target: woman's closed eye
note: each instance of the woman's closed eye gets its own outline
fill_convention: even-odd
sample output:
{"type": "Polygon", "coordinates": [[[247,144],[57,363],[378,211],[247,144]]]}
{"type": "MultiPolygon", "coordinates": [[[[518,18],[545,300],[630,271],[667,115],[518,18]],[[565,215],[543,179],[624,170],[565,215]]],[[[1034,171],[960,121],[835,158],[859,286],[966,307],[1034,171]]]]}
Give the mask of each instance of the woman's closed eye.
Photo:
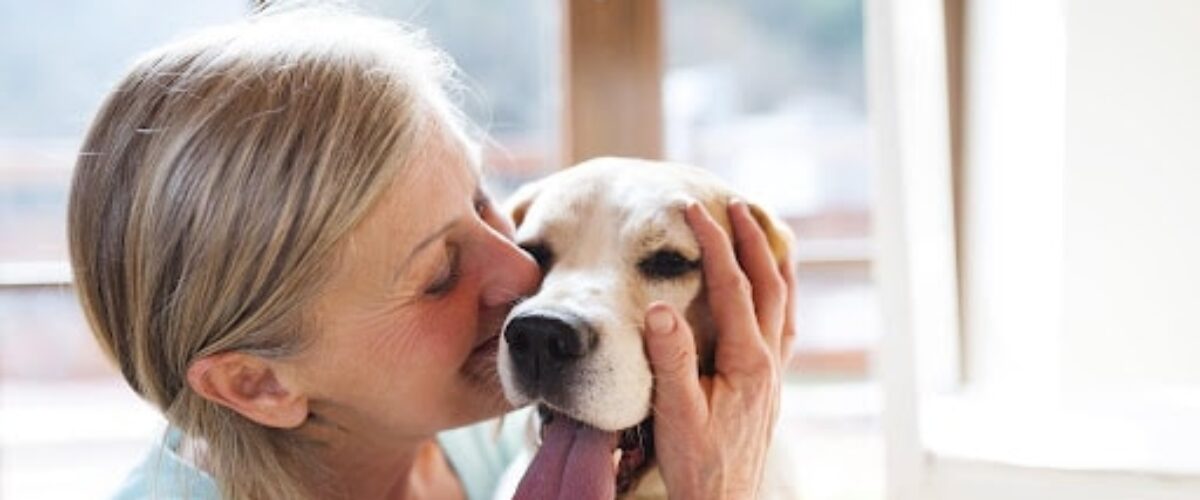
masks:
{"type": "MultiPolygon", "coordinates": [[[[452,291],[461,277],[461,268],[458,250],[457,246],[449,246],[446,251],[446,256],[438,273],[425,289],[425,294],[432,297],[441,297],[452,291]]],[[[483,221],[490,223],[489,219],[493,216],[493,206],[490,198],[483,191],[476,191],[472,200],[472,206],[476,216],[483,221]]]]}
{"type": "Polygon", "coordinates": [[[461,267],[459,261],[457,249],[447,249],[447,256],[440,270],[429,285],[425,288],[425,294],[434,297],[440,297],[445,295],[451,291],[458,282],[461,277],[461,267]]]}

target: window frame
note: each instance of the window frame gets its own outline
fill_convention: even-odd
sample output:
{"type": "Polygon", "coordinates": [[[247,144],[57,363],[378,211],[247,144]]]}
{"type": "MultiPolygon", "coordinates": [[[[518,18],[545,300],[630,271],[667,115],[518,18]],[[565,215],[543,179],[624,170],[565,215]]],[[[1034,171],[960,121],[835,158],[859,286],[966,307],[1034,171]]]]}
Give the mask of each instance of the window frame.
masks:
{"type": "MultiPolygon", "coordinates": [[[[562,103],[559,151],[562,168],[599,155],[617,155],[661,159],[664,149],[662,92],[665,58],[663,1],[659,0],[611,0],[604,2],[561,1],[561,69],[562,103]]],[[[869,241],[809,241],[797,253],[796,272],[802,277],[805,273],[839,269],[868,272],[872,264],[873,247],[869,241]]],[[[797,352],[788,368],[797,373],[866,377],[871,371],[871,348],[839,348],[797,352]]],[[[12,287],[55,287],[72,284],[69,261],[0,261],[0,290],[12,287]]],[[[251,8],[261,8],[270,2],[266,0],[250,0],[251,8]]]]}
{"type": "MultiPolygon", "coordinates": [[[[967,291],[972,285],[964,249],[969,241],[970,154],[966,145],[971,133],[966,92],[970,58],[968,12],[970,0],[868,0],[866,13],[869,84],[877,183],[876,218],[877,271],[887,328],[880,347],[879,367],[884,387],[884,423],[889,500],[909,500],[936,498],[1079,498],[1110,499],[1128,498],[1132,490],[1153,498],[1192,498],[1200,488],[1200,453],[1200,434],[1189,423],[1200,419],[1200,406],[1117,390],[1079,396],[1065,404],[1054,394],[1027,391],[1004,395],[981,388],[971,375],[972,313],[967,291]]],[[[1057,339],[1021,339],[1022,346],[1054,350],[1057,339]]],[[[1047,16],[1062,16],[1062,2],[1039,5],[1047,16]]],[[[1054,369],[1043,359],[1031,359],[1032,370],[1054,369]]]]}

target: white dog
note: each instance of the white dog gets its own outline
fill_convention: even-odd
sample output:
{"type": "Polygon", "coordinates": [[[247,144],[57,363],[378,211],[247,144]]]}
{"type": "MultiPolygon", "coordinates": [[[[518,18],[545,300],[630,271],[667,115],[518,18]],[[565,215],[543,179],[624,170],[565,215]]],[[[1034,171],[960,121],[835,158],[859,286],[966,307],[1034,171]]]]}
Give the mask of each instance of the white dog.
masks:
{"type": "MultiPolygon", "coordinates": [[[[642,343],[643,316],[650,302],[663,301],[684,312],[695,333],[701,373],[711,373],[715,330],[703,290],[699,245],[685,220],[683,209],[689,201],[699,201],[728,232],[726,205],[736,195],[714,176],[695,167],[621,158],[605,158],[589,161],[523,187],[505,204],[516,225],[516,242],[536,258],[545,275],[540,291],[514,308],[506,321],[498,358],[500,376],[507,398],[516,405],[537,404],[543,421],[543,448],[559,446],[562,460],[579,462],[550,472],[530,469],[548,483],[539,489],[554,497],[561,491],[580,498],[596,479],[581,470],[611,471],[611,461],[618,460],[616,484],[599,487],[623,497],[666,497],[653,458],[652,374],[642,343]],[[553,433],[576,433],[551,427],[554,420],[566,420],[592,432],[585,439],[572,434],[560,440],[553,433]],[[597,461],[604,468],[588,469],[587,463],[597,461]],[[578,451],[591,446],[590,458],[578,451]]],[[[793,239],[785,226],[752,203],[751,212],[765,230],[777,260],[785,260],[793,239]]]]}

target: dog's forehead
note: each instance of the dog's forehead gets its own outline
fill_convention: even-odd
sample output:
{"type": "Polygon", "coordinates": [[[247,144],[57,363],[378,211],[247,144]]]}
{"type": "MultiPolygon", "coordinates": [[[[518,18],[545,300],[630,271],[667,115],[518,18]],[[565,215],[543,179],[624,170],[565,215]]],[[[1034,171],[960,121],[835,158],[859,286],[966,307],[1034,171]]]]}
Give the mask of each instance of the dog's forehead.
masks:
{"type": "MultiPolygon", "coordinates": [[[[668,208],[681,208],[689,201],[696,201],[709,205],[723,202],[730,196],[726,188],[715,176],[698,168],[677,164],[620,158],[600,158],[580,164],[543,181],[542,189],[533,204],[547,210],[562,213],[571,210],[603,210],[619,212],[622,216],[646,214],[668,208]]],[[[542,214],[541,219],[548,219],[550,214],[542,214]]]]}
{"type": "Polygon", "coordinates": [[[544,180],[526,215],[524,223],[518,229],[518,239],[552,238],[556,235],[577,236],[581,230],[602,232],[614,237],[638,241],[640,246],[654,246],[669,242],[679,243],[691,240],[690,232],[683,223],[683,208],[689,201],[697,201],[709,206],[710,210],[723,204],[729,195],[723,186],[710,175],[695,168],[664,163],[622,159],[601,159],[587,162],[544,180]]]}

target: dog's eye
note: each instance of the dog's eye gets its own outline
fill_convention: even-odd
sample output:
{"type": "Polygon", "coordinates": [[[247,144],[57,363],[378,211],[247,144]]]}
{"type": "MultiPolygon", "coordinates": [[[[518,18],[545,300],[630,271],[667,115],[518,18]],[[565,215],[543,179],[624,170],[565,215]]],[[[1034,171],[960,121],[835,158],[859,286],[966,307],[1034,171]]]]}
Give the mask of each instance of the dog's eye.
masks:
{"type": "Polygon", "coordinates": [[[642,259],[637,265],[640,272],[645,276],[651,279],[668,279],[678,277],[699,268],[699,261],[691,261],[678,252],[671,250],[660,250],[642,259]]]}
{"type": "Polygon", "coordinates": [[[546,245],[537,243],[531,244],[523,244],[519,247],[532,256],[544,274],[553,263],[553,253],[546,245]]]}

